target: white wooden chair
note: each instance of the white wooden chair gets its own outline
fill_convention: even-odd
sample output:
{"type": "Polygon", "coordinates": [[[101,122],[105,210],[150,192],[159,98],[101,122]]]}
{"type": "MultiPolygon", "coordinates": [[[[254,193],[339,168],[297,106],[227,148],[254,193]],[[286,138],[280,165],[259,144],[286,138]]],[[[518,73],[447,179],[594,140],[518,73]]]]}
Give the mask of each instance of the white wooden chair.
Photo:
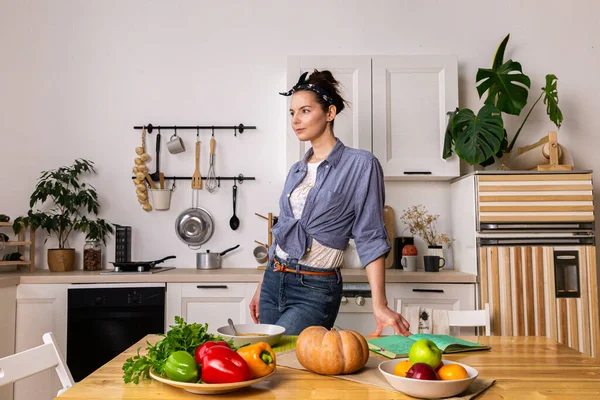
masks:
{"type": "Polygon", "coordinates": [[[55,368],[63,388],[57,393],[57,397],[65,391],[74,385],[73,378],[57,346],[53,333],[44,333],[43,338],[44,344],[1,359],[0,360],[0,386],[12,383],[51,368],[55,368]]]}
{"type": "Polygon", "coordinates": [[[489,303],[485,303],[483,310],[476,310],[448,311],[448,322],[450,327],[485,327],[485,335],[490,337],[491,333],[490,318],[489,303]]]}

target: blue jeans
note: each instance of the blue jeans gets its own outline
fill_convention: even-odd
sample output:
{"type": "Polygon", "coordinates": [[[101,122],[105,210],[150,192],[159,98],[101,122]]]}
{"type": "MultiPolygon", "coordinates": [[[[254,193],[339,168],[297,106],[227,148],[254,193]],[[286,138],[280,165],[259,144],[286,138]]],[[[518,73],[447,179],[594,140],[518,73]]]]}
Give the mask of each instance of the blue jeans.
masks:
{"type": "MultiPolygon", "coordinates": [[[[336,274],[324,276],[307,275],[298,273],[274,271],[274,260],[270,260],[266,269],[261,289],[259,304],[259,317],[260,323],[273,324],[285,327],[287,335],[297,335],[308,326],[322,326],[328,329],[332,328],[340,307],[342,292],[342,280],[340,271],[336,269],[336,274]]],[[[323,271],[323,269],[312,268],[292,261],[287,266],[298,271],[323,271]]],[[[285,264],[278,257],[278,262],[285,264]]]]}

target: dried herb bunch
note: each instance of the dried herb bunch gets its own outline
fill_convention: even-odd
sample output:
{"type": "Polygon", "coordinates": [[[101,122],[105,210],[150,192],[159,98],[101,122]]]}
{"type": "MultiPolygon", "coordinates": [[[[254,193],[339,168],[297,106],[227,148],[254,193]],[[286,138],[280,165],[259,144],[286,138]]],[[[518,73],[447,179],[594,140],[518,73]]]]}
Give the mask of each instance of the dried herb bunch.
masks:
{"type": "Polygon", "coordinates": [[[412,206],[407,209],[403,210],[403,214],[400,218],[402,222],[406,225],[411,234],[421,237],[426,242],[428,246],[445,245],[449,248],[451,245],[451,240],[445,233],[437,234],[435,226],[439,218],[439,214],[431,215],[423,205],[418,205],[416,206],[412,206]]]}

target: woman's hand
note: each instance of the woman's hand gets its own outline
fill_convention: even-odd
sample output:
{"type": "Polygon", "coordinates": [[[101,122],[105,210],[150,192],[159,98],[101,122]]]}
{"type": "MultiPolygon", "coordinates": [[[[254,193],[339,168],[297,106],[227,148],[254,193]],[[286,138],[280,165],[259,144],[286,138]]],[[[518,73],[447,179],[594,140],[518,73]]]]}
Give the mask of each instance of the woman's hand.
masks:
{"type": "Polygon", "coordinates": [[[377,325],[376,331],[370,334],[373,336],[379,336],[384,328],[387,326],[391,326],[394,330],[396,334],[407,336],[412,335],[409,331],[410,326],[404,317],[400,314],[395,312],[386,306],[380,306],[378,307],[374,307],[374,315],[377,325]]]}
{"type": "Polygon", "coordinates": [[[258,324],[259,322],[259,304],[261,288],[262,283],[259,283],[259,284],[251,301],[249,305],[250,315],[254,322],[258,324]]]}

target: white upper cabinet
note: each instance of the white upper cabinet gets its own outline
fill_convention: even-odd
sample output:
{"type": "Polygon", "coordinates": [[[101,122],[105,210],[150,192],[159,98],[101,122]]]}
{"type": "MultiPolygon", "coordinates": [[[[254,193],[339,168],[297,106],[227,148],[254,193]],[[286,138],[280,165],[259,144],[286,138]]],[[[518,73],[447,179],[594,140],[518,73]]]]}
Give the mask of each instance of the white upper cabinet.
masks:
{"type": "Polygon", "coordinates": [[[443,161],[442,155],[447,118],[446,113],[455,109],[458,103],[457,60],[455,56],[383,56],[373,58],[373,152],[381,162],[386,178],[397,179],[405,177],[418,176],[446,180],[460,175],[459,159],[455,156],[443,161]]]}
{"type": "MultiPolygon", "coordinates": [[[[314,69],[321,70],[329,70],[340,83],[341,96],[350,103],[335,120],[334,129],[335,134],[346,146],[371,150],[372,146],[371,127],[371,57],[357,56],[289,56],[288,60],[287,79],[287,90],[293,87],[297,82],[301,74],[308,71],[310,76],[314,69]]],[[[286,173],[292,165],[303,157],[305,153],[311,146],[310,142],[303,143],[299,141],[291,127],[291,118],[288,111],[286,121],[286,173]]]]}
{"type": "MultiPolygon", "coordinates": [[[[447,160],[441,159],[448,111],[453,111],[458,105],[457,57],[453,56],[406,55],[400,56],[288,56],[287,84],[290,89],[304,71],[311,72],[315,69],[331,71],[336,79],[340,80],[343,97],[351,103],[335,120],[334,132],[347,146],[372,151],[383,165],[385,180],[447,180],[460,175],[459,159],[454,155],[447,160]]],[[[302,157],[310,146],[310,142],[300,143],[292,129],[289,115],[286,121],[286,169],[302,157]]]]}

